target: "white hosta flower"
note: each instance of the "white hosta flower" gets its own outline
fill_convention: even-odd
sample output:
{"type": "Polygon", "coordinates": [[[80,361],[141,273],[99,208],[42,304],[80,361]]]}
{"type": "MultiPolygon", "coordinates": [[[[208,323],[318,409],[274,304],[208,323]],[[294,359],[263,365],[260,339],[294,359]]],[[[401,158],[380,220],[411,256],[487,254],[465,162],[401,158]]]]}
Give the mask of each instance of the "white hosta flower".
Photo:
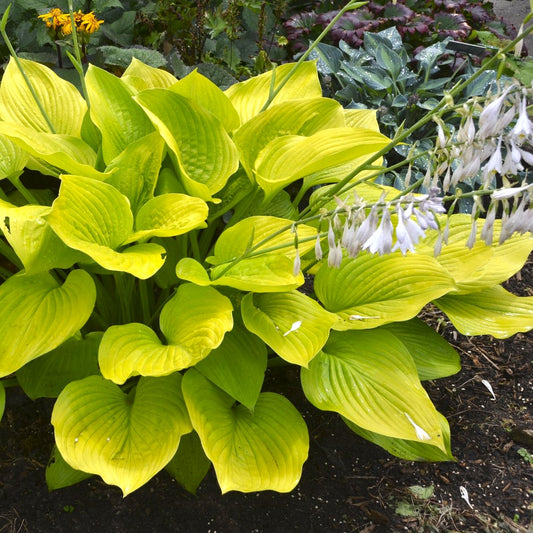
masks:
{"type": "Polygon", "coordinates": [[[383,209],[382,218],[379,226],[375,232],[363,244],[362,249],[367,250],[372,254],[377,253],[381,255],[390,253],[392,248],[393,234],[393,226],[390,219],[390,213],[387,207],[383,209]]]}
{"type": "Polygon", "coordinates": [[[365,243],[376,230],[378,221],[377,212],[377,207],[378,206],[374,205],[371,210],[368,216],[363,221],[359,227],[356,232],[355,239],[359,242],[365,243]]]}
{"type": "Polygon", "coordinates": [[[404,414],[408,420],[415,430],[416,435],[418,439],[423,441],[427,440],[431,440],[431,438],[429,434],[422,428],[415,423],[408,413],[404,412],[404,414]]]}
{"type": "Polygon", "coordinates": [[[517,122],[511,131],[511,136],[516,142],[520,146],[524,144],[524,142],[533,140],[533,124],[529,118],[527,111],[527,105],[526,98],[525,95],[522,99],[520,107],[520,111],[517,122]]]}
{"type": "Polygon", "coordinates": [[[506,141],[506,155],[503,164],[502,171],[502,175],[516,175],[520,171],[524,170],[522,163],[521,165],[522,156],[520,151],[513,139],[510,139],[508,143],[506,141]]]}
{"type": "Polygon", "coordinates": [[[503,161],[502,157],[501,148],[502,137],[500,136],[495,150],[487,163],[483,166],[483,182],[486,187],[491,183],[493,179],[496,174],[501,174],[503,167],[503,161]]]}
{"type": "Polygon", "coordinates": [[[411,218],[412,204],[405,212],[398,203],[397,207],[398,221],[396,228],[396,235],[397,241],[392,250],[393,251],[400,249],[404,256],[408,251],[415,252],[415,246],[421,238],[425,236],[425,233],[421,227],[411,218]]]}
{"type": "Polygon", "coordinates": [[[438,225],[435,218],[434,214],[430,211],[426,212],[422,212],[418,209],[414,207],[414,213],[417,220],[418,224],[422,230],[430,229],[438,229],[438,225]]]}
{"type": "Polygon", "coordinates": [[[322,251],[320,235],[317,235],[316,241],[315,244],[315,256],[317,260],[318,261],[322,260],[323,256],[323,252],[322,251]]]}
{"type": "Polygon", "coordinates": [[[481,237],[485,242],[486,245],[489,246],[492,244],[493,236],[493,230],[494,222],[496,214],[496,205],[493,203],[490,207],[486,217],[484,225],[481,232],[481,237]]]}
{"type": "Polygon", "coordinates": [[[482,139],[493,136],[500,133],[499,126],[500,112],[507,95],[513,86],[511,85],[505,89],[503,93],[484,108],[479,117],[478,130],[478,137],[482,139]]]}
{"type": "Polygon", "coordinates": [[[328,266],[334,268],[338,268],[342,261],[343,256],[342,251],[342,247],[340,243],[332,247],[329,247],[328,256],[328,266]]]}
{"type": "Polygon", "coordinates": [[[533,184],[529,184],[519,187],[502,188],[495,191],[490,195],[493,200],[499,200],[511,198],[522,192],[527,190],[533,188],[533,184]]]}
{"type": "Polygon", "coordinates": [[[472,226],[470,234],[467,240],[466,245],[469,249],[472,249],[476,241],[477,233],[477,220],[473,219],[472,226]]]}
{"type": "Polygon", "coordinates": [[[479,154],[477,153],[471,160],[460,163],[452,174],[450,182],[454,186],[463,180],[473,178],[478,172],[480,168],[481,164],[481,159],[479,154]]]}
{"type": "Polygon", "coordinates": [[[296,253],[295,258],[293,264],[293,276],[297,277],[299,273],[301,268],[301,261],[298,248],[297,250],[296,248],[296,253]]]}
{"type": "Polygon", "coordinates": [[[297,331],[301,326],[302,325],[302,321],[299,320],[299,321],[294,322],[289,330],[284,333],[283,336],[284,337],[288,335],[293,332],[297,331]]]}
{"type": "Polygon", "coordinates": [[[527,193],[522,196],[522,197],[515,210],[508,216],[505,212],[502,218],[502,226],[500,234],[499,243],[502,244],[516,232],[522,234],[526,232],[533,232],[533,211],[530,207],[532,197],[527,193]]]}

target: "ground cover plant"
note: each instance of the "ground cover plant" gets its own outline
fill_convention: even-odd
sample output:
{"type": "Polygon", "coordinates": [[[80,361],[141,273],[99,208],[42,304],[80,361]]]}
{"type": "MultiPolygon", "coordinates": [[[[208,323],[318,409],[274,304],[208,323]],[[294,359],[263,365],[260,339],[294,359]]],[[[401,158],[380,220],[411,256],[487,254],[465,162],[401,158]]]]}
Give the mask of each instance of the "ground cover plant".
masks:
{"type": "Polygon", "coordinates": [[[471,103],[461,122],[462,143],[439,131],[440,160],[418,194],[372,183],[383,171],[381,157],[430,119],[455,110],[449,100],[465,86],[455,87],[429,114],[391,140],[381,133],[373,110],[348,110],[322,95],[314,61],[288,64],[222,91],[196,71],[181,80],[134,59],[120,78],[91,64],[83,74],[81,52],[77,46],[75,64],[82,77],[83,94],[38,63],[12,56],[0,86],[0,131],[4,154],[0,221],[3,234],[0,302],[2,390],[19,384],[30,397],[57,397],[52,417],[56,442],[48,472],[49,486],[58,489],[95,473],[129,495],[164,468],[193,491],[212,463],[222,492],[291,491],[297,484],[308,453],[309,436],[301,413],[279,392],[262,392],[265,367],[288,364],[301,368],[302,389],[313,406],[342,415],[351,430],[403,458],[437,461],[453,460],[448,423],[435,408],[420,383],[459,371],[458,354],[436,333],[415,317],[428,302],[440,306],[460,332],[504,337],[533,328],[531,297],[513,296],[499,285],[521,268],[532,249],[530,186],[513,182],[517,170],[530,162],[531,123],[526,112],[528,90],[508,87],[499,95],[471,103]],[[443,200],[454,201],[459,193],[443,198],[433,183],[442,173],[445,192],[471,175],[450,165],[457,158],[483,177],[480,189],[468,193],[473,198],[490,197],[493,202],[482,227],[475,226],[482,209],[477,202],[472,216],[444,214],[443,200]],[[302,291],[304,272],[313,275],[313,287],[302,291]],[[495,174],[503,174],[503,187],[496,187],[495,174]],[[503,220],[494,220],[497,206],[503,210],[503,220]],[[506,144],[509,156],[498,163],[506,144]]]}

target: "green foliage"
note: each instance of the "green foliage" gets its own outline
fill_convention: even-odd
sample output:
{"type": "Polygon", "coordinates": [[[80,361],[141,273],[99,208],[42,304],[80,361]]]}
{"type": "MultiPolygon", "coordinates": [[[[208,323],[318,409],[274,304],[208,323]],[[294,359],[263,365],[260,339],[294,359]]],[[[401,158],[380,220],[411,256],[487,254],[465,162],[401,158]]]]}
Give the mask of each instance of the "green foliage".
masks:
{"type": "Polygon", "coordinates": [[[435,259],[432,252],[438,231],[429,231],[418,253],[379,255],[364,251],[355,257],[345,256],[337,269],[312,252],[332,238],[322,230],[323,221],[336,214],[340,227],[346,222],[346,212],[333,207],[337,190],[346,184],[370,205],[399,190],[366,183],[368,172],[349,174],[365,160],[378,163],[393,144],[380,131],[372,110],[344,110],[338,102],[322,97],[315,62],[288,64],[222,91],[195,70],[183,81],[134,59],[120,78],[91,65],[84,75],[85,98],[46,67],[29,61],[20,63],[39,100],[38,106],[13,59],[0,85],[0,137],[3,149],[0,215],[2,234],[0,251],[10,268],[0,270],[0,377],[14,376],[30,397],[57,396],[52,416],[56,444],[46,476],[50,488],[63,487],[94,473],[129,495],[165,467],[186,489],[194,492],[212,463],[222,492],[272,490],[287,492],[297,486],[309,449],[309,434],[300,412],[280,391],[263,392],[267,364],[298,364],[304,393],[315,407],[341,414],[355,432],[405,459],[452,460],[449,428],[424,391],[421,380],[441,377],[459,371],[458,355],[439,336],[413,317],[432,300],[447,312],[458,329],[506,336],[533,328],[531,298],[505,295],[499,284],[517,271],[533,247],[531,236],[515,236],[500,247],[482,244],[458,257],[455,247],[467,240],[460,215],[451,217],[448,251],[435,259]],[[315,274],[313,290],[302,290],[305,279],[302,269],[315,274]],[[322,185],[309,202],[300,202],[310,187],[322,185]],[[492,266],[477,270],[481,258],[492,266]],[[29,103],[22,111],[18,104],[22,98],[29,103]]]}

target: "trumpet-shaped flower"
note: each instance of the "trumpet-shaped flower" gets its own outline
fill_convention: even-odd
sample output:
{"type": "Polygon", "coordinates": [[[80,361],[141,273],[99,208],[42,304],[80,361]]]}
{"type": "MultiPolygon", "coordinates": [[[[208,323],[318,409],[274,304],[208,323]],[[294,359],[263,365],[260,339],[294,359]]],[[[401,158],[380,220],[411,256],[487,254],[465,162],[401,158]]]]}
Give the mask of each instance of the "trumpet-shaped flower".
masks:
{"type": "Polygon", "coordinates": [[[393,234],[393,227],[390,216],[389,210],[386,207],[383,211],[380,224],[376,231],[363,244],[362,249],[367,250],[372,254],[377,253],[381,255],[390,253],[392,248],[393,234]]]}
{"type": "Polygon", "coordinates": [[[413,220],[411,216],[412,212],[412,204],[404,211],[399,204],[396,207],[398,216],[398,220],[396,228],[396,235],[397,241],[392,250],[393,251],[400,249],[404,256],[408,251],[415,252],[415,246],[421,238],[425,236],[425,233],[418,223],[413,220]]]}

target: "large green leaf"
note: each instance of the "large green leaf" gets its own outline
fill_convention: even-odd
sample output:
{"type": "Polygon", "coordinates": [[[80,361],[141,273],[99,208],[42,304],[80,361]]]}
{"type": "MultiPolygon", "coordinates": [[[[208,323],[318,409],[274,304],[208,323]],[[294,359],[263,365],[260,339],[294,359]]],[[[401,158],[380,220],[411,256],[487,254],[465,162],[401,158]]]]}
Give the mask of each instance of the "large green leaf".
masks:
{"type": "Polygon", "coordinates": [[[175,84],[178,80],[170,73],[162,69],[152,67],[133,57],[130,63],[121,78],[122,82],[126,84],[129,88],[135,92],[139,92],[146,89],[153,88],[167,88],[175,84]]]}
{"type": "Polygon", "coordinates": [[[352,422],[344,418],[344,420],[350,429],[360,436],[383,448],[393,455],[409,461],[426,461],[435,462],[450,461],[454,460],[451,450],[450,431],[449,424],[444,416],[438,413],[438,416],[441,426],[445,449],[444,450],[438,447],[418,441],[393,438],[366,430],[358,426],[352,422]]]}
{"type": "Polygon", "coordinates": [[[178,450],[170,462],[166,465],[165,470],[182,486],[190,493],[195,494],[198,487],[210,468],[211,463],[202,449],[201,442],[196,432],[192,431],[181,438],[178,450]]]}
{"type": "Polygon", "coordinates": [[[8,138],[3,135],[0,135],[0,152],[3,156],[0,160],[0,180],[10,176],[20,171],[25,167],[29,157],[29,154],[23,150],[8,138]]]}
{"type": "Polygon", "coordinates": [[[497,338],[507,338],[518,332],[527,332],[533,329],[533,296],[521,297],[513,295],[500,286],[496,286],[482,291],[468,294],[458,295],[452,294],[441,297],[434,302],[448,317],[460,333],[470,336],[475,335],[491,335],[497,338]]]}
{"type": "Polygon", "coordinates": [[[459,354],[444,338],[418,318],[414,318],[408,321],[391,323],[381,327],[387,331],[393,334],[405,345],[414,361],[421,381],[437,379],[455,374],[460,371],[461,367],[459,354]]]}
{"type": "Polygon", "coordinates": [[[146,136],[154,130],[153,126],[141,107],[132,99],[133,93],[125,83],[114,75],[90,64],[86,74],[87,89],[91,103],[90,115],[92,120],[102,133],[102,150],[104,161],[108,164],[124,150],[129,144],[146,136]]]}
{"type": "Polygon", "coordinates": [[[206,201],[211,200],[212,195],[221,190],[234,172],[238,169],[239,161],[236,147],[219,120],[211,113],[192,100],[166,89],[151,89],[138,94],[135,99],[143,107],[174,155],[185,188],[190,195],[199,197],[206,201]]]}
{"type": "Polygon", "coordinates": [[[208,356],[197,363],[195,368],[207,378],[239,402],[252,411],[259,396],[264,379],[264,375],[267,367],[267,351],[264,342],[241,326],[236,325],[232,330],[226,334],[221,345],[212,351],[208,356]]]}
{"type": "Polygon", "coordinates": [[[69,268],[76,262],[86,257],[79,252],[67,247],[53,231],[45,218],[50,211],[50,207],[30,205],[17,207],[0,200],[0,229],[15,252],[22,262],[27,274],[34,274],[47,271],[56,268],[69,268]]]}
{"type": "Polygon", "coordinates": [[[363,128],[372,130],[378,132],[380,131],[379,124],[377,120],[377,111],[374,109],[343,109],[345,121],[345,125],[354,128],[363,128]]]}
{"type": "Polygon", "coordinates": [[[353,160],[364,155],[374,154],[390,142],[388,138],[378,132],[364,129],[343,127],[324,130],[318,132],[308,137],[289,135],[279,137],[269,142],[259,154],[255,162],[253,171],[257,182],[265,192],[265,196],[269,198],[277,192],[291,183],[310,174],[353,160]]]}
{"type": "Polygon", "coordinates": [[[102,332],[91,332],[84,339],[79,334],[72,337],[50,352],[28,363],[17,371],[17,379],[20,386],[31,399],[42,397],[57,397],[65,386],[72,381],[78,380],[91,375],[96,375],[100,373],[98,365],[98,349],[102,336],[102,332]]]}
{"type": "Polygon", "coordinates": [[[363,252],[354,259],[345,258],[339,268],[330,268],[326,263],[321,267],[315,278],[315,290],[318,298],[327,310],[338,314],[342,320],[333,325],[334,329],[367,329],[391,322],[407,320],[414,317],[428,302],[449,292],[454,286],[453,280],[444,268],[432,257],[423,255],[411,254],[404,257],[398,253],[380,256],[363,252]]]}
{"type": "MultiPolygon", "coordinates": [[[[259,113],[266,103],[272,87],[277,88],[295,65],[293,62],[279,66],[274,70],[233,85],[224,91],[237,111],[243,124],[259,113]]],[[[275,98],[271,104],[277,104],[288,100],[317,98],[323,96],[318,76],[315,62],[303,62],[297,69],[275,98]]]]}
{"type": "Polygon", "coordinates": [[[160,328],[169,345],[164,345],[153,330],[143,324],[135,323],[113,326],[106,330],[101,343],[99,353],[100,368],[103,376],[119,384],[123,383],[130,377],[135,375],[154,376],[164,376],[194,365],[222,343],[225,333],[233,328],[232,307],[230,300],[210,287],[201,287],[191,284],[179,285],[177,292],[164,306],[160,316],[160,328]]]}
{"type": "Polygon", "coordinates": [[[131,242],[141,239],[145,240],[154,236],[163,237],[170,237],[184,234],[196,228],[202,228],[206,227],[205,221],[208,215],[209,209],[206,203],[199,198],[177,193],[171,193],[158,196],[148,201],[140,208],[135,220],[135,232],[125,242],[131,242]]]}
{"type": "Polygon", "coordinates": [[[135,388],[125,395],[116,384],[97,376],[91,376],[81,380],[72,382],[63,390],[55,404],[52,417],[57,447],[63,457],[71,467],[86,472],[100,475],[106,483],[119,486],[125,496],[142,486],[166,465],[176,453],[181,436],[191,430],[190,423],[180,390],[182,376],[176,373],[170,376],[155,378],[141,378],[135,388]]]}
{"type": "Polygon", "coordinates": [[[74,469],[64,460],[56,446],[54,444],[45,472],[46,483],[48,488],[50,491],[74,485],[92,476],[91,474],[74,469]]]}
{"type": "Polygon", "coordinates": [[[313,99],[294,100],[278,104],[253,118],[236,131],[233,138],[239,150],[242,164],[249,176],[253,177],[252,168],[259,153],[269,142],[281,136],[294,135],[309,136],[323,129],[341,127],[345,126],[342,108],[335,100],[323,98],[311,98],[313,99]]]}
{"type": "Polygon", "coordinates": [[[224,126],[225,129],[230,132],[238,128],[240,123],[239,115],[224,92],[206,77],[201,74],[196,69],[170,88],[172,91],[194,101],[202,107],[217,117],[224,126]]]}
{"type": "MultiPolygon", "coordinates": [[[[87,109],[87,105],[74,85],[62,79],[50,69],[40,63],[18,58],[42,105],[56,133],[80,137],[82,123],[87,109]]],[[[49,127],[27,85],[14,59],[11,58],[5,70],[0,88],[0,119],[21,126],[26,126],[37,132],[51,132],[49,127]]]]}
{"type": "Polygon", "coordinates": [[[328,338],[331,327],[338,320],[337,316],[324,310],[316,301],[297,291],[268,294],[249,294],[244,297],[241,304],[241,309],[243,320],[247,328],[257,335],[281,357],[289,362],[307,367],[310,360],[322,349],[328,338]]]}
{"type": "Polygon", "coordinates": [[[57,347],[81,328],[91,315],[96,299],[96,290],[91,277],[84,270],[74,270],[68,276],[64,284],[60,286],[49,273],[31,275],[20,274],[11,277],[0,286],[0,377],[5,376],[21,368],[24,364],[57,347]]]}
{"type": "Polygon", "coordinates": [[[156,131],[130,144],[107,166],[106,171],[112,173],[106,181],[117,189],[129,199],[132,212],[136,214],[142,205],[152,198],[159,173],[164,152],[164,141],[156,131]]]}
{"type": "Polygon", "coordinates": [[[59,237],[71,248],[82,251],[107,270],[127,272],[142,279],[150,278],[164,263],[165,249],[155,244],[141,244],[124,249],[120,252],[115,250],[132,234],[133,218],[128,199],[112,186],[106,183],[79,176],[71,176],[63,175],[59,196],[54,202],[51,212],[47,218],[48,222],[59,237]]]}
{"type": "Polygon", "coordinates": [[[305,422],[293,405],[283,396],[272,393],[261,393],[252,414],[245,406],[235,404],[235,400],[213,384],[193,368],[185,374],[183,381],[183,392],[193,426],[200,437],[204,451],[213,464],[222,493],[234,490],[245,492],[254,492],[264,490],[283,492],[290,492],[299,481],[303,464],[308,455],[309,439],[305,422]]]}
{"type": "Polygon", "coordinates": [[[27,126],[0,121],[0,134],[5,136],[22,149],[32,156],[68,173],[77,173],[96,179],[105,179],[107,175],[95,169],[97,157],[93,149],[84,141],[80,138],[63,134],[54,134],[35,131],[27,126]]]}
{"type": "Polygon", "coordinates": [[[337,412],[364,429],[390,437],[424,442],[445,450],[440,423],[437,412],[419,381],[416,367],[407,349],[395,336],[380,328],[375,330],[333,332],[322,351],[310,363],[308,369],[302,369],[301,376],[303,390],[309,401],[319,409],[337,412]]]}

